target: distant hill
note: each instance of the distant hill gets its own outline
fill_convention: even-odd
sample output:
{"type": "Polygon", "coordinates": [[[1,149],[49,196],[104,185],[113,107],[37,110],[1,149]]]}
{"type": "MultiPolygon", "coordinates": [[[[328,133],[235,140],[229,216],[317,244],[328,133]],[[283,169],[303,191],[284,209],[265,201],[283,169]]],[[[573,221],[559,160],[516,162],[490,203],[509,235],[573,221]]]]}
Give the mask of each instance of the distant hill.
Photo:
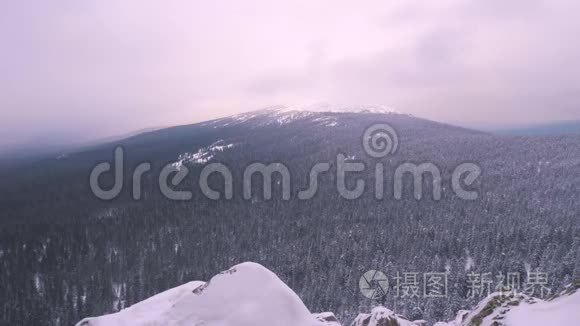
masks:
{"type": "Polygon", "coordinates": [[[494,130],[495,133],[505,135],[523,136],[546,135],[576,134],[580,134],[580,120],[575,121],[563,121],[544,124],[532,125],[532,126],[494,130]]]}
{"type": "Polygon", "coordinates": [[[66,144],[62,143],[46,141],[39,141],[2,148],[0,148],[0,170],[18,166],[24,163],[59,157],[64,157],[73,152],[82,151],[104,144],[122,140],[130,137],[164,128],[162,127],[150,127],[133,131],[119,135],[111,136],[83,142],[75,142],[66,144]]]}

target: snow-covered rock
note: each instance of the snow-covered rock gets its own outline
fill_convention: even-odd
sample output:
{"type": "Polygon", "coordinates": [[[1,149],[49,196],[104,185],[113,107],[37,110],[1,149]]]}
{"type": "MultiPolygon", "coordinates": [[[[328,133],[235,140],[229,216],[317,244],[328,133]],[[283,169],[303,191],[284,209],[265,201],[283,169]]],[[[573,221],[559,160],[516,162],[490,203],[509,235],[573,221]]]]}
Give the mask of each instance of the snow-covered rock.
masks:
{"type": "Polygon", "coordinates": [[[455,320],[448,322],[438,322],[433,325],[436,326],[459,326],[464,324],[462,323],[466,320],[470,313],[470,311],[466,310],[460,310],[457,314],[455,320]]]}
{"type": "Polygon", "coordinates": [[[324,312],[322,313],[318,313],[313,315],[321,324],[321,326],[341,326],[336,316],[331,312],[324,312]]]}
{"type": "Polygon", "coordinates": [[[511,309],[506,315],[504,325],[511,326],[534,326],[557,325],[580,325],[580,292],[577,291],[570,294],[560,296],[550,301],[540,301],[535,304],[524,303],[511,309]]]}
{"type": "MultiPolygon", "coordinates": [[[[75,326],[341,326],[335,315],[329,312],[313,314],[309,311],[297,295],[272,272],[257,263],[242,263],[213,277],[209,282],[194,281],[161,293],[114,314],[84,319],[75,326]]],[[[436,323],[435,326],[513,326],[580,325],[580,281],[545,301],[519,293],[508,292],[491,294],[483,300],[471,311],[460,311],[454,321],[436,323]]],[[[411,321],[382,306],[374,307],[369,314],[361,314],[349,325],[354,326],[425,326],[425,321],[411,321]]]]}
{"type": "Polygon", "coordinates": [[[76,326],[241,326],[335,326],[330,321],[311,314],[297,295],[272,272],[257,263],[243,263],[215,276],[207,283],[195,281],[164,292],[116,313],[94,318],[88,318],[79,322],[76,326]]]}
{"type": "Polygon", "coordinates": [[[420,325],[410,321],[401,316],[396,314],[392,311],[382,306],[379,306],[372,309],[370,314],[359,314],[350,326],[418,326],[420,325]]]}
{"type": "Polygon", "coordinates": [[[472,325],[489,326],[535,326],[560,325],[564,326],[573,325],[580,325],[580,292],[569,290],[548,301],[543,300],[516,293],[493,293],[480,302],[473,311],[460,311],[455,320],[448,322],[438,322],[433,326],[468,326],[472,325]]]}

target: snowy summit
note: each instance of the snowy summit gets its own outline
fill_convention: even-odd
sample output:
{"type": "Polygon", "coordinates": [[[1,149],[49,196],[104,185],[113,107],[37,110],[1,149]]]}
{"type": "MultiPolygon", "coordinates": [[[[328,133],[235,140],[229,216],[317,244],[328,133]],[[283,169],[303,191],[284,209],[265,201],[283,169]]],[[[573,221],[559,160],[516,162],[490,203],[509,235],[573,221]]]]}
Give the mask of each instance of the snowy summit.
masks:
{"type": "Polygon", "coordinates": [[[296,294],[273,273],[261,265],[247,262],[237,265],[215,276],[208,282],[194,281],[164,292],[132,306],[117,313],[94,318],[86,318],[75,325],[77,326],[222,326],[330,326],[331,324],[311,313],[296,294]]]}
{"type": "MultiPolygon", "coordinates": [[[[312,314],[297,295],[272,272],[257,263],[245,262],[215,276],[208,282],[194,281],[166,291],[116,313],[99,317],[87,318],[77,323],[76,326],[321,326],[341,326],[333,313],[312,314]]],[[[460,311],[454,321],[436,323],[435,326],[469,326],[473,325],[508,326],[576,325],[580,317],[580,294],[577,290],[580,283],[569,285],[567,291],[547,301],[541,300],[521,294],[511,293],[495,293],[484,299],[471,311],[460,311]]],[[[349,325],[354,326],[421,326],[427,324],[425,320],[411,321],[382,306],[377,306],[369,313],[362,313],[349,325]]]]}

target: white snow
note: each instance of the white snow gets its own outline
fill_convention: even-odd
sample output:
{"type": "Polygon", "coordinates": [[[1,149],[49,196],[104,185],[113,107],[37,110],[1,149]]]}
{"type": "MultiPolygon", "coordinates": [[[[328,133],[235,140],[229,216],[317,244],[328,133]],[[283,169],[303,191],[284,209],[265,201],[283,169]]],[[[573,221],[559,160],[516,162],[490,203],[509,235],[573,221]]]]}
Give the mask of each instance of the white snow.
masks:
{"type": "Polygon", "coordinates": [[[512,308],[505,319],[508,326],[534,326],[557,325],[568,326],[580,324],[580,292],[573,293],[575,294],[560,297],[550,301],[541,301],[535,304],[524,303],[519,306],[512,308]]]}
{"type": "MultiPolygon", "coordinates": [[[[81,320],[76,326],[341,326],[332,313],[311,314],[298,296],[273,273],[261,265],[254,263],[242,263],[213,277],[209,282],[194,281],[161,293],[114,314],[81,320]]],[[[508,326],[535,326],[558,325],[566,326],[577,325],[580,318],[580,291],[568,295],[566,291],[552,301],[544,301],[518,293],[493,293],[480,302],[472,311],[460,311],[454,321],[436,323],[435,326],[466,326],[476,323],[481,326],[501,325],[508,326]]],[[[410,321],[383,306],[377,306],[368,314],[360,314],[351,325],[356,326],[370,326],[389,325],[410,326],[425,325],[424,321],[410,321]]],[[[115,284],[113,290],[118,298],[125,289],[126,284],[115,284]]],[[[36,274],[34,282],[37,289],[43,287],[40,275],[36,274]]],[[[82,299],[86,298],[81,288],[82,299]]],[[[123,302],[117,302],[121,307],[123,302]]]]}
{"type": "Polygon", "coordinates": [[[482,319],[480,326],[492,326],[497,325],[512,326],[536,326],[557,325],[566,326],[577,325],[580,318],[580,292],[569,295],[564,295],[551,301],[545,301],[527,296],[520,293],[513,296],[509,296],[510,293],[501,294],[496,292],[483,299],[472,311],[460,311],[454,321],[446,322],[438,322],[433,326],[466,326],[474,324],[474,319],[483,317],[481,313],[489,308],[488,304],[493,305],[493,310],[482,319]],[[512,305],[510,302],[517,303],[512,305]]]}
{"type": "Polygon", "coordinates": [[[189,153],[189,152],[179,155],[178,159],[175,163],[171,164],[179,169],[182,165],[186,163],[200,164],[204,164],[208,162],[215,157],[216,153],[225,151],[227,149],[233,148],[235,144],[226,144],[223,140],[219,140],[214,143],[206,147],[200,149],[194,153],[189,153]]]}
{"type": "Polygon", "coordinates": [[[95,318],[88,318],[76,324],[78,326],[263,326],[321,326],[329,324],[320,320],[311,314],[296,294],[273,273],[261,265],[254,263],[243,263],[215,276],[207,283],[195,281],[164,292],[132,306],[117,313],[95,318]]]}
{"type": "Polygon", "coordinates": [[[411,326],[419,326],[415,323],[403,318],[402,316],[397,315],[392,311],[382,306],[377,306],[371,310],[371,314],[359,314],[356,318],[351,325],[354,326],[375,326],[388,325],[411,326]]]}
{"type": "Polygon", "coordinates": [[[323,126],[330,127],[334,127],[338,125],[338,123],[335,117],[331,117],[326,116],[322,117],[314,118],[313,121],[318,123],[323,126]]]}
{"type": "Polygon", "coordinates": [[[355,105],[351,106],[347,106],[343,107],[331,108],[326,112],[334,112],[363,113],[383,114],[400,113],[393,109],[383,105],[355,105]]]}
{"type": "Polygon", "coordinates": [[[245,123],[251,122],[258,126],[285,125],[294,122],[307,119],[320,123],[321,126],[330,127],[335,127],[339,125],[334,115],[328,114],[341,113],[382,114],[402,114],[393,109],[383,105],[362,105],[340,106],[334,106],[326,104],[317,104],[315,105],[281,105],[268,107],[263,109],[234,115],[201,123],[200,126],[211,126],[215,128],[237,125],[245,123]]]}
{"type": "Polygon", "coordinates": [[[465,266],[464,268],[465,272],[467,272],[471,270],[475,267],[475,261],[472,257],[469,250],[467,249],[465,250],[466,258],[465,266]]]}
{"type": "Polygon", "coordinates": [[[448,322],[438,322],[433,325],[436,326],[460,326],[462,325],[462,321],[466,320],[468,315],[470,314],[470,312],[466,310],[460,310],[457,314],[456,318],[454,321],[448,322]]]}
{"type": "Polygon", "coordinates": [[[400,113],[398,111],[383,105],[360,105],[342,106],[320,105],[295,105],[291,106],[282,106],[275,108],[265,110],[275,112],[280,115],[284,114],[289,115],[300,116],[311,115],[317,113],[361,113],[384,114],[400,113]]]}
{"type": "Polygon", "coordinates": [[[332,312],[325,312],[321,313],[313,314],[314,317],[321,323],[320,326],[341,326],[336,317],[332,312]]]}
{"type": "Polygon", "coordinates": [[[260,114],[259,112],[251,112],[247,113],[244,113],[232,116],[231,118],[237,121],[238,122],[245,122],[252,119],[257,117],[261,115],[260,114]]]}
{"type": "Polygon", "coordinates": [[[113,309],[115,310],[119,310],[125,308],[125,300],[122,300],[123,293],[126,288],[126,284],[124,283],[113,283],[112,286],[112,291],[115,297],[115,299],[113,303],[113,309]]]}
{"type": "Polygon", "coordinates": [[[469,271],[474,268],[475,262],[473,258],[469,256],[466,258],[465,267],[466,268],[464,268],[466,272],[469,271]]]}
{"type": "MultiPolygon", "coordinates": [[[[281,125],[296,121],[297,120],[306,118],[314,114],[314,112],[302,109],[301,107],[291,106],[276,106],[274,107],[266,108],[261,110],[238,114],[227,118],[221,119],[218,121],[227,121],[229,122],[219,124],[222,126],[226,126],[232,123],[242,123],[250,121],[257,118],[266,118],[265,122],[260,120],[259,125],[267,125],[274,124],[281,125]]],[[[218,126],[214,126],[215,129],[218,126]]]]}
{"type": "Polygon", "coordinates": [[[175,288],[168,290],[136,304],[117,313],[94,318],[87,318],[77,323],[77,326],[119,326],[140,325],[145,326],[162,325],[163,320],[161,319],[164,313],[170,311],[173,305],[183,297],[193,292],[191,291],[206,283],[199,281],[193,281],[175,288]]]}

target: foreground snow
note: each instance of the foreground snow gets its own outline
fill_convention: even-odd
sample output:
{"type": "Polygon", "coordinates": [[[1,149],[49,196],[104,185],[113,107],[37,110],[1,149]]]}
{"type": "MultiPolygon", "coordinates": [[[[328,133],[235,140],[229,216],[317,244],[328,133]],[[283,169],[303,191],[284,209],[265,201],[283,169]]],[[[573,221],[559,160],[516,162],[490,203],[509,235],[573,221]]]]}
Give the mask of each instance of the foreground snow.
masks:
{"type": "Polygon", "coordinates": [[[76,324],[79,326],[186,326],[269,326],[273,325],[286,326],[321,326],[332,325],[321,318],[312,315],[296,294],[288,287],[273,273],[259,264],[253,263],[244,263],[235,266],[229,270],[215,276],[207,283],[197,281],[188,283],[155,296],[117,313],[95,318],[88,318],[76,324]]]}
{"type": "Polygon", "coordinates": [[[468,326],[472,325],[489,326],[537,326],[556,325],[563,326],[580,325],[580,292],[572,291],[570,293],[560,296],[550,301],[546,301],[520,294],[516,294],[510,293],[506,294],[494,293],[483,300],[471,311],[460,311],[454,321],[437,323],[433,326],[468,326]]]}
{"type": "MultiPolygon", "coordinates": [[[[273,273],[261,265],[254,263],[242,263],[213,277],[209,282],[194,281],[161,293],[117,313],[94,318],[85,318],[77,326],[279,326],[341,326],[334,314],[327,312],[312,315],[297,295],[273,273]]],[[[482,300],[472,311],[460,311],[454,321],[436,323],[435,326],[513,326],[580,325],[580,282],[571,285],[564,291],[550,301],[544,301],[518,293],[495,293],[482,300]]],[[[380,305],[368,313],[362,313],[352,322],[351,326],[417,326],[426,325],[425,321],[411,321],[380,305]]]]}
{"type": "Polygon", "coordinates": [[[574,325],[580,325],[580,292],[573,293],[575,294],[560,297],[550,301],[546,301],[535,304],[523,304],[510,310],[505,320],[505,324],[509,326],[530,326],[561,325],[565,326],[574,325]]]}
{"type": "Polygon", "coordinates": [[[409,321],[403,317],[395,314],[394,312],[382,306],[377,307],[373,308],[370,314],[359,314],[357,318],[353,321],[352,326],[416,326],[423,325],[425,321],[417,321],[413,322],[409,321]]]}

